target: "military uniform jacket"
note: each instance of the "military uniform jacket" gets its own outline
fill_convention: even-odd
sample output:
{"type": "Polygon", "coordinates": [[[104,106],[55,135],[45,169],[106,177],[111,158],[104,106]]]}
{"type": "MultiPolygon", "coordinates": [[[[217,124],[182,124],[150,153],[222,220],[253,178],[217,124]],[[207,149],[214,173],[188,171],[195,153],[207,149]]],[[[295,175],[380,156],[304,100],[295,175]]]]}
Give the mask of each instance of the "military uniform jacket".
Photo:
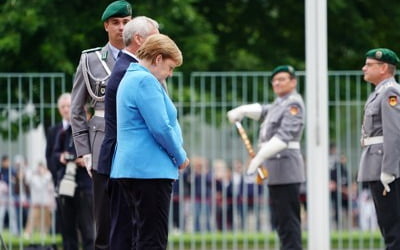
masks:
{"type": "Polygon", "coordinates": [[[109,44],[101,48],[97,48],[83,51],[80,60],[76,73],[71,94],[71,123],[73,135],[77,156],[80,156],[91,153],[92,155],[92,167],[97,170],[99,154],[100,149],[104,136],[104,130],[105,124],[104,117],[94,115],[88,122],[85,110],[85,106],[89,101],[96,114],[96,110],[104,110],[104,100],[105,88],[116,60],[113,58],[111,49],[109,44]]]}
{"type": "MultiPolygon", "coordinates": [[[[301,138],[304,127],[305,111],[303,99],[295,90],[293,92],[283,97],[277,98],[272,104],[264,105],[263,104],[261,118],[263,121],[260,130],[260,144],[268,141],[275,136],[286,143],[293,142],[299,142],[301,138]]],[[[268,159],[264,162],[269,172],[268,185],[276,185],[283,184],[300,183],[305,181],[305,174],[303,158],[299,149],[291,148],[287,148],[268,159]]]]}
{"type": "Polygon", "coordinates": [[[358,175],[358,181],[379,181],[381,172],[391,174],[398,178],[400,174],[400,107],[399,103],[400,99],[400,86],[396,83],[394,78],[390,78],[383,81],[376,86],[375,91],[371,93],[364,107],[364,117],[361,132],[362,150],[358,175]],[[363,146],[364,139],[378,136],[383,136],[383,143],[379,143],[363,146]]]}

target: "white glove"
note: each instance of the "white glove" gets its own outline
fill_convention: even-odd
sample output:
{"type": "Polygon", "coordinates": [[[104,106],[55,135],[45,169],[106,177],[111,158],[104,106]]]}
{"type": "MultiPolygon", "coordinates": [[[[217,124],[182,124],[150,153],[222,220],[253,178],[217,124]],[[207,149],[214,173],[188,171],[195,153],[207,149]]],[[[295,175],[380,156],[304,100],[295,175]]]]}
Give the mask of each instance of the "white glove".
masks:
{"type": "Polygon", "coordinates": [[[391,174],[389,174],[382,172],[380,176],[381,183],[382,183],[386,192],[390,192],[390,189],[389,184],[393,182],[395,180],[395,176],[391,174]]]}
{"type": "Polygon", "coordinates": [[[248,168],[246,174],[250,175],[254,174],[257,170],[257,169],[263,162],[265,160],[269,158],[288,147],[287,143],[286,143],[277,137],[273,136],[268,142],[262,144],[261,148],[255,156],[251,161],[248,168]]]}
{"type": "Polygon", "coordinates": [[[243,105],[242,105],[227,112],[227,114],[228,118],[231,123],[235,123],[237,121],[241,121],[245,115],[246,116],[255,120],[259,120],[260,116],[261,116],[262,108],[260,104],[256,103],[253,104],[243,105]]]}
{"type": "Polygon", "coordinates": [[[252,175],[256,172],[258,168],[263,162],[262,158],[261,157],[257,157],[257,154],[256,157],[255,157],[251,160],[246,173],[248,174],[246,175],[252,175]]]}
{"type": "Polygon", "coordinates": [[[92,166],[92,154],[87,154],[83,155],[83,158],[86,169],[90,177],[92,177],[92,172],[91,174],[92,166]]]}

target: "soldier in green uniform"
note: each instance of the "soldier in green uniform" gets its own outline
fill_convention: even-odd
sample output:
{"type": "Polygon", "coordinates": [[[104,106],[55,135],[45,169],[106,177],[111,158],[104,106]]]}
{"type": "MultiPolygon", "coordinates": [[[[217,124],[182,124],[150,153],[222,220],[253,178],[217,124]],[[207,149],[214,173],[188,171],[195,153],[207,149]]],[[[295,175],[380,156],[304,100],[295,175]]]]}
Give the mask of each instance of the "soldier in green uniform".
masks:
{"type": "Polygon", "coordinates": [[[95,249],[109,249],[110,217],[108,191],[107,192],[109,175],[106,170],[98,168],[99,151],[104,137],[104,129],[105,125],[104,114],[104,102],[105,88],[119,53],[124,47],[122,32],[125,25],[132,19],[132,8],[130,4],[123,0],[119,0],[109,4],[101,17],[101,21],[103,21],[105,30],[108,34],[108,43],[103,47],[83,50],[75,76],[72,92],[71,111],[71,123],[76,152],[78,157],[83,157],[88,173],[92,176],[94,195],[95,241],[95,249]],[[94,110],[94,116],[88,121],[86,115],[85,106],[88,102],[94,110]]]}

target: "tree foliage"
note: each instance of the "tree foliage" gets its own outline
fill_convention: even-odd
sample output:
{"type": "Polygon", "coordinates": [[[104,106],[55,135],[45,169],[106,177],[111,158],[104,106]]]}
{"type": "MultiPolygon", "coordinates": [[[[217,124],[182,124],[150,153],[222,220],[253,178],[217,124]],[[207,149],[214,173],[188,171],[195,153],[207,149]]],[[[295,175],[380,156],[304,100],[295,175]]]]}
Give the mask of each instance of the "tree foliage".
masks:
{"type": "MultiPolygon", "coordinates": [[[[159,21],[162,32],[172,37],[183,51],[185,61],[181,70],[186,72],[210,70],[216,71],[227,70],[269,70],[277,64],[289,63],[300,69],[305,69],[304,1],[276,0],[173,0],[166,1],[149,0],[133,2],[134,15],[147,15],[159,21]]],[[[1,0],[0,5],[0,72],[59,72],[74,73],[81,50],[104,45],[107,39],[100,16],[110,0],[71,0],[67,1],[55,0],[1,0]]],[[[330,69],[360,69],[365,51],[373,47],[387,46],[399,52],[400,46],[395,42],[399,37],[397,25],[400,16],[400,2],[393,0],[378,1],[358,0],[351,1],[339,0],[328,0],[328,52],[330,69]]]]}
{"type": "Polygon", "coordinates": [[[335,70],[342,70],[349,69],[360,70],[364,62],[364,58],[365,52],[372,48],[381,47],[388,47],[400,54],[400,44],[396,42],[400,39],[400,33],[398,27],[398,23],[400,20],[400,2],[393,0],[384,1],[380,0],[375,1],[361,0],[348,1],[342,0],[328,0],[328,60],[330,69],[335,70]]]}
{"type": "MultiPolygon", "coordinates": [[[[192,71],[268,71],[280,64],[291,64],[299,70],[305,70],[305,1],[279,0],[148,0],[144,1],[132,1],[134,15],[146,15],[160,22],[160,31],[174,39],[184,54],[184,64],[178,70],[183,72],[186,78],[192,71]]],[[[107,42],[107,36],[100,18],[102,13],[111,0],[28,0],[0,0],[0,72],[63,72],[67,74],[67,81],[71,82],[82,50],[103,45],[107,42]]],[[[339,0],[328,0],[328,66],[330,70],[359,70],[364,62],[364,52],[375,47],[388,47],[400,53],[400,46],[397,42],[400,36],[397,25],[400,21],[400,2],[396,0],[355,0],[351,1],[339,0]]],[[[8,94],[0,91],[0,103],[4,103],[8,94]]],[[[189,100],[194,92],[187,89],[184,99],[189,100]]],[[[21,103],[29,103],[27,99],[21,103]]]]}
{"type": "MultiPolygon", "coordinates": [[[[30,1],[14,0],[6,0],[0,7],[0,55],[0,72],[50,72],[59,71],[73,74],[77,65],[81,51],[88,48],[102,46],[107,42],[107,36],[100,18],[103,11],[110,1],[76,0],[63,1],[57,0],[34,0],[30,1]]],[[[214,46],[217,40],[217,36],[210,32],[209,22],[194,9],[192,0],[177,1],[146,1],[133,4],[134,15],[146,15],[155,19],[160,23],[161,31],[174,39],[182,50],[186,60],[183,69],[188,69],[206,70],[210,62],[214,61],[215,57],[214,46]]]]}
{"type": "Polygon", "coordinates": [[[198,8],[201,14],[206,16],[212,25],[214,34],[218,34],[219,42],[217,46],[218,56],[219,60],[212,65],[212,70],[269,70],[277,64],[289,63],[297,66],[301,66],[304,56],[304,12],[303,1],[277,0],[270,0],[246,1],[242,0],[222,1],[205,0],[198,3],[198,8]]]}

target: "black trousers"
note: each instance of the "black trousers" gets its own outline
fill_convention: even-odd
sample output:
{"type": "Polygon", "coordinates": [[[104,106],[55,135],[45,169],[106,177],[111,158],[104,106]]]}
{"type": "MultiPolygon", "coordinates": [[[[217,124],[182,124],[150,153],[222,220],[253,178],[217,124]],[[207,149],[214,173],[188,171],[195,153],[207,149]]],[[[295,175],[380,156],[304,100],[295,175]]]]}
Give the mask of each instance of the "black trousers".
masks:
{"type": "Polygon", "coordinates": [[[370,182],[369,183],[376,211],[378,224],[382,233],[387,250],[396,250],[400,249],[400,179],[396,179],[395,181],[390,184],[391,191],[386,194],[386,196],[383,196],[383,191],[384,187],[380,181],[370,182]]]}
{"type": "Polygon", "coordinates": [[[111,224],[110,203],[108,187],[109,175],[101,174],[93,170],[92,171],[93,188],[94,200],[94,208],[95,230],[95,250],[101,250],[110,249],[109,245],[109,241],[111,224]]]}
{"type": "Polygon", "coordinates": [[[55,232],[59,234],[62,234],[62,218],[61,211],[60,207],[61,207],[60,199],[58,196],[56,199],[56,206],[57,204],[55,211],[55,232]]]}
{"type": "Polygon", "coordinates": [[[270,203],[274,218],[273,217],[280,241],[282,250],[293,250],[302,249],[301,238],[300,204],[300,184],[286,184],[282,185],[269,185],[270,203]]]}
{"type": "Polygon", "coordinates": [[[126,199],[132,208],[131,211],[132,225],[136,225],[135,240],[136,250],[163,250],[167,248],[168,234],[168,223],[169,211],[172,189],[173,180],[169,179],[117,179],[123,190],[126,199]]]}
{"type": "Polygon", "coordinates": [[[80,249],[78,245],[78,229],[80,233],[82,240],[82,250],[90,250],[94,249],[94,237],[93,204],[93,197],[92,193],[88,192],[80,191],[76,190],[74,197],[70,197],[61,195],[59,199],[60,210],[62,219],[62,226],[63,250],[76,250],[80,249]]]}
{"type": "Polygon", "coordinates": [[[132,250],[136,249],[134,238],[135,238],[134,234],[135,222],[131,217],[131,213],[132,207],[129,206],[125,198],[120,184],[114,179],[109,179],[110,210],[111,216],[111,227],[109,244],[111,250],[118,249],[132,250]]]}

